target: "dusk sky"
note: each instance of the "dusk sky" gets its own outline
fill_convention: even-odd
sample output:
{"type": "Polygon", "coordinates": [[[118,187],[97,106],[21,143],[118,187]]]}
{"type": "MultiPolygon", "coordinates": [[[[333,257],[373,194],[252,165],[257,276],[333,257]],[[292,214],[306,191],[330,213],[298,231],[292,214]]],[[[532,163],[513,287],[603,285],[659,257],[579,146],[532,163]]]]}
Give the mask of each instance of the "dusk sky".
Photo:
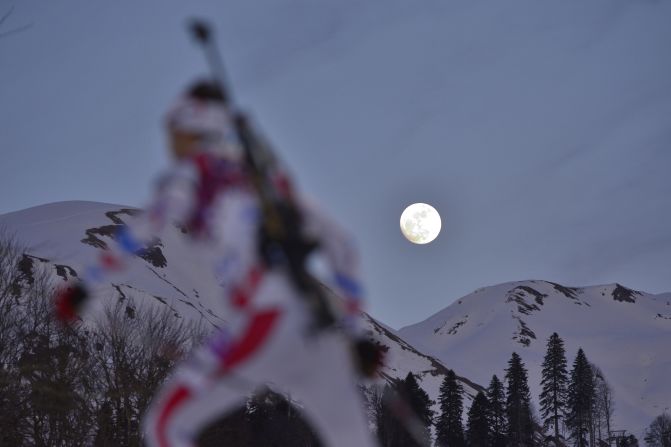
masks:
{"type": "Polygon", "coordinates": [[[161,126],[164,111],[185,85],[208,71],[202,54],[184,32],[189,17],[205,17],[217,27],[217,36],[238,101],[251,112],[295,176],[298,184],[356,236],[360,244],[371,315],[394,328],[416,323],[479,287],[515,280],[544,279],[575,287],[616,282],[652,293],[671,292],[671,57],[671,2],[642,0],[546,1],[441,0],[411,1],[320,0],[200,1],[0,0],[0,17],[14,9],[0,25],[0,214],[57,201],[84,200],[142,207],[147,200],[155,177],[170,164],[161,126]],[[399,216],[413,202],[431,203],[441,214],[444,229],[429,245],[412,245],[399,232],[399,216]]]}

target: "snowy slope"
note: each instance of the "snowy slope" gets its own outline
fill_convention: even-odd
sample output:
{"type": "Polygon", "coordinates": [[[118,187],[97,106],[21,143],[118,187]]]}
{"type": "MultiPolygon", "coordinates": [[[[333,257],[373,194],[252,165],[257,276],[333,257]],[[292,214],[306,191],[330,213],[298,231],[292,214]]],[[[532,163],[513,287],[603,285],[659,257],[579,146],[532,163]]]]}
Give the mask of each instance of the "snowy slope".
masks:
{"type": "MultiPolygon", "coordinates": [[[[81,275],[85,268],[93,263],[100,251],[113,241],[111,236],[119,225],[131,221],[138,210],[117,205],[77,201],[43,205],[0,216],[0,225],[9,234],[15,236],[22,245],[28,247],[28,253],[34,257],[33,262],[47,261],[62,268],[57,268],[53,271],[62,279],[81,275]]],[[[195,259],[186,258],[188,251],[181,250],[185,239],[177,227],[167,228],[163,239],[147,253],[144,259],[138,257],[131,260],[126,274],[118,277],[110,277],[110,282],[97,287],[94,293],[98,296],[116,296],[128,294],[170,306],[177,314],[204,321],[218,327],[225,322],[221,315],[221,307],[215,293],[205,293],[217,286],[202,273],[202,268],[195,259]]],[[[90,311],[93,316],[102,306],[102,300],[97,300],[90,311]]]]}
{"type": "MultiPolygon", "coordinates": [[[[29,262],[47,265],[60,280],[76,276],[98,255],[104,244],[114,243],[110,236],[116,226],[133,219],[138,210],[116,205],[87,202],[60,202],[0,215],[0,226],[29,248],[29,262]]],[[[198,264],[198,259],[185,258],[189,250],[182,250],[187,237],[177,228],[169,228],[160,242],[144,259],[136,258],[129,268],[130,272],[102,286],[96,291],[98,296],[112,300],[128,295],[140,301],[170,306],[178,316],[197,321],[205,321],[214,326],[224,326],[226,322],[225,307],[220,305],[222,299],[207,273],[208,269],[198,264]]],[[[382,383],[398,378],[403,379],[409,371],[417,375],[421,385],[434,399],[447,369],[442,363],[418,351],[405,341],[392,329],[366,315],[365,321],[367,329],[382,344],[388,348],[382,383]]],[[[467,379],[462,378],[468,407],[479,387],[467,379]]],[[[85,315],[85,319],[94,317],[106,300],[100,298],[85,315]]]]}
{"type": "Polygon", "coordinates": [[[548,337],[555,331],[564,339],[569,367],[581,346],[590,360],[602,369],[614,390],[615,406],[615,426],[639,435],[654,417],[671,406],[671,387],[669,381],[671,370],[671,293],[655,295],[631,290],[618,284],[577,288],[568,287],[545,281],[524,281],[507,283],[480,289],[458,300],[446,308],[421,322],[401,329],[400,334],[424,352],[449,363],[457,372],[485,385],[494,373],[501,377],[512,352],[520,354],[529,370],[529,378],[533,397],[537,399],[540,387],[540,369],[548,337]]]}
{"type": "MultiPolygon", "coordinates": [[[[453,368],[452,362],[442,362],[418,350],[406,341],[394,330],[368,316],[366,317],[367,325],[374,338],[390,349],[385,354],[385,368],[381,376],[387,381],[397,378],[403,379],[410,372],[416,375],[420,385],[435,403],[432,408],[437,415],[439,408],[438,402],[439,388],[447,372],[447,367],[453,368]]],[[[464,401],[464,409],[468,409],[477,392],[484,389],[455,370],[465,392],[464,401]]]]}

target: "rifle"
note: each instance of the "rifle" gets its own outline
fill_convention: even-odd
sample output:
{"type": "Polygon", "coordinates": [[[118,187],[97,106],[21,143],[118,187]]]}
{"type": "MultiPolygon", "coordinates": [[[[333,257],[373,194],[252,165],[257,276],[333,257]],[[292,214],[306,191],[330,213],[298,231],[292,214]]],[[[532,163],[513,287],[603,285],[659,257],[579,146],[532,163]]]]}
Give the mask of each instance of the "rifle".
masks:
{"type": "Polygon", "coordinates": [[[204,21],[194,20],[191,24],[191,32],[204,50],[213,76],[222,91],[225,103],[233,114],[233,120],[244,154],[251,181],[260,202],[262,216],[259,239],[259,248],[262,259],[269,266],[284,266],[297,289],[311,311],[315,328],[319,330],[334,326],[336,319],[328,299],[320,285],[308,272],[305,265],[309,255],[318,245],[316,241],[308,239],[302,231],[303,221],[300,211],[290,194],[280,194],[272,177],[276,163],[268,145],[251,126],[247,117],[235,105],[225,72],[223,61],[214,41],[210,27],[204,21]]]}

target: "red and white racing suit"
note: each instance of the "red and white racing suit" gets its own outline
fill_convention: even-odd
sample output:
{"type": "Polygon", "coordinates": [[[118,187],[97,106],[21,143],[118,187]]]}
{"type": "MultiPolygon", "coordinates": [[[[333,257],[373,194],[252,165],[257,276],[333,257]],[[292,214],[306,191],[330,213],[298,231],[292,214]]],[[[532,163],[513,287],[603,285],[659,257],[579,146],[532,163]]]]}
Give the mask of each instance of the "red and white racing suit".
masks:
{"type": "MultiPolygon", "coordinates": [[[[257,237],[261,213],[257,196],[239,165],[207,154],[201,154],[179,164],[160,182],[155,199],[139,223],[125,229],[118,237],[119,246],[129,255],[138,251],[146,241],[157,235],[166,223],[175,222],[185,226],[194,239],[194,245],[211,259],[212,274],[220,286],[221,298],[228,303],[230,326],[216,333],[184,362],[158,392],[144,419],[143,426],[147,445],[151,447],[193,447],[198,434],[205,426],[242,405],[254,389],[266,385],[279,392],[289,392],[298,403],[306,419],[326,446],[365,447],[376,445],[372,438],[356,383],[358,379],[346,331],[325,330],[309,333],[312,316],[286,272],[264,267],[259,254],[257,237]]],[[[358,274],[358,260],[353,242],[339,227],[311,206],[299,202],[306,233],[317,240],[333,276],[332,284],[343,300],[337,300],[344,326],[356,329],[360,311],[360,290],[358,274]]]]}

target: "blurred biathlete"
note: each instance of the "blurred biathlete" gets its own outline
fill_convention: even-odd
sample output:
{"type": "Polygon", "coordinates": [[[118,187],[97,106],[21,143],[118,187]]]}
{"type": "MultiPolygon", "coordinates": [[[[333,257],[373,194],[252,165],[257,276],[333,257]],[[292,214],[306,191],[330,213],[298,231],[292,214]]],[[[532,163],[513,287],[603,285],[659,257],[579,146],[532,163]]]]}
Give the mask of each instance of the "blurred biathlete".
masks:
{"type": "Polygon", "coordinates": [[[210,423],[243,405],[250,393],[263,385],[279,392],[290,392],[325,446],[366,447],[376,445],[369,430],[357,383],[360,377],[373,375],[380,363],[379,349],[364,337],[360,323],[361,295],[357,254],[352,240],[336,224],[295,194],[286,176],[278,168],[269,173],[274,193],[296,210],[293,222],[297,227],[283,230],[315,243],[327,262],[339,298],[322,293],[315,301],[315,283],[306,288],[305,278],[298,278],[284,247],[269,238],[262,221],[267,215],[266,206],[241,146],[240,129],[230,112],[224,93],[216,84],[200,81],[181,97],[167,115],[167,126],[176,165],[159,182],[154,199],[140,219],[117,234],[117,247],[103,251],[98,263],[88,268],[82,280],[63,289],[56,295],[56,313],[61,320],[71,321],[77,317],[89,295],[87,283],[101,281],[111,273],[121,271],[128,259],[139,252],[169,224],[175,223],[186,228],[194,250],[207,259],[229,312],[225,315],[230,326],[215,333],[180,366],[157,393],[143,420],[145,442],[152,447],[193,447],[201,430],[210,423]]]}

